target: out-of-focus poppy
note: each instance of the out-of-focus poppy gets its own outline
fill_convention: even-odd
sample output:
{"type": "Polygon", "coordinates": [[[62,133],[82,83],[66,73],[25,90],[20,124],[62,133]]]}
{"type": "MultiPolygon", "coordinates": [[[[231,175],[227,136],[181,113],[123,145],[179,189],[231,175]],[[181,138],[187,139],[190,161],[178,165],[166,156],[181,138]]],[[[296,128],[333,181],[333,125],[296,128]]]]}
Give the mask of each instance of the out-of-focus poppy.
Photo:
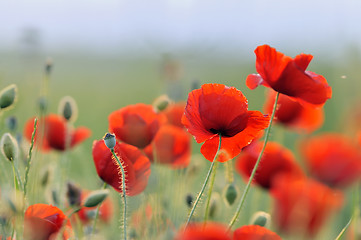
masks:
{"type": "MultiPolygon", "coordinates": [[[[68,143],[69,147],[73,147],[78,144],[90,137],[91,133],[90,129],[83,127],[79,127],[75,129],[71,128],[67,123],[66,119],[61,116],[54,114],[50,114],[43,118],[39,120],[37,124],[37,130],[35,138],[36,142],[39,137],[42,137],[42,141],[40,144],[40,148],[45,151],[52,149],[59,150],[65,150],[68,143]]],[[[32,134],[34,129],[34,122],[35,118],[31,118],[31,119],[27,121],[24,130],[24,134],[25,138],[31,141],[32,134]]]]}
{"type": "MultiPolygon", "coordinates": [[[[106,223],[110,222],[111,219],[113,214],[113,204],[109,196],[100,204],[98,219],[106,223]]],[[[76,212],[83,224],[87,224],[88,223],[94,219],[97,206],[95,207],[82,207],[80,211],[76,212]]],[[[85,200],[91,192],[86,190],[82,190],[81,193],[80,200],[81,198],[81,205],[83,205],[85,200]]]]}
{"type": "Polygon", "coordinates": [[[175,238],[175,240],[230,240],[232,239],[231,234],[232,233],[228,231],[227,227],[219,223],[211,222],[207,222],[206,224],[202,223],[192,223],[185,229],[187,230],[181,229],[175,238]]]}
{"type": "Polygon", "coordinates": [[[185,102],[177,102],[179,103],[174,103],[169,105],[163,112],[165,115],[167,119],[169,124],[183,128],[184,126],[181,121],[185,108],[186,104],[185,102]]]}
{"type": "Polygon", "coordinates": [[[246,225],[248,226],[243,226],[235,230],[233,236],[233,240],[281,240],[281,237],[277,235],[277,234],[266,228],[261,226],[255,225],[246,225]]]}
{"type": "Polygon", "coordinates": [[[313,176],[324,183],[332,187],[343,187],[351,184],[358,179],[360,179],[361,173],[361,152],[358,146],[355,145],[352,140],[340,134],[334,133],[324,133],[324,134],[308,139],[301,144],[301,151],[306,161],[308,168],[313,176]]]}
{"type": "Polygon", "coordinates": [[[275,199],[274,219],[280,229],[285,232],[295,234],[311,237],[315,235],[323,224],[335,211],[341,207],[343,197],[341,192],[331,189],[323,184],[311,179],[301,178],[296,178],[295,176],[283,175],[279,175],[275,180],[271,190],[271,194],[275,199]]]}
{"type": "MultiPolygon", "coordinates": [[[[301,168],[297,164],[294,156],[291,151],[279,144],[275,142],[268,142],[263,155],[255,176],[253,182],[267,189],[271,187],[273,179],[279,174],[287,173],[298,176],[302,176],[303,174],[301,168]]],[[[263,146],[263,142],[255,142],[253,146],[248,148],[243,151],[236,161],[236,168],[237,172],[243,176],[248,180],[263,146]]]]}
{"type": "Polygon", "coordinates": [[[119,140],[142,149],[149,145],[158,131],[162,124],[166,122],[166,118],[163,114],[159,114],[154,111],[153,106],[139,103],[141,104],[130,105],[115,111],[110,114],[108,118],[109,122],[109,131],[115,134],[118,140],[119,140]]]}
{"type": "Polygon", "coordinates": [[[156,163],[164,164],[168,164],[174,168],[183,168],[187,167],[190,161],[191,155],[191,142],[190,136],[184,129],[174,126],[170,125],[166,125],[161,127],[158,132],[153,141],[152,145],[155,159],[156,163]]]}
{"type": "Polygon", "coordinates": [[[297,55],[294,59],[281,53],[276,51],[276,49],[267,45],[257,46],[255,51],[256,57],[256,69],[259,74],[252,74],[247,77],[246,84],[250,89],[253,89],[260,85],[272,88],[277,92],[287,95],[294,98],[303,103],[304,102],[320,106],[324,104],[327,99],[331,98],[332,92],[331,88],[327,83],[326,79],[322,76],[306,70],[306,69],[313,57],[311,54],[303,54],[297,55]]]}
{"type": "MultiPolygon", "coordinates": [[[[294,99],[283,94],[280,94],[277,104],[277,109],[275,115],[275,120],[279,123],[296,130],[301,131],[311,132],[321,127],[324,121],[324,113],[323,108],[315,108],[309,105],[300,104],[299,102],[294,99]]],[[[265,113],[271,114],[273,110],[274,103],[276,94],[272,89],[267,97],[265,105],[265,113]]]]}
{"type": "MultiPolygon", "coordinates": [[[[126,174],[126,194],[129,196],[133,196],[139,194],[146,188],[150,172],[150,161],[138,148],[128,144],[122,143],[116,143],[114,150],[120,161],[124,164],[123,167],[126,174]]],[[[92,153],[97,173],[102,180],[112,186],[117,192],[122,192],[121,180],[122,176],[121,172],[110,150],[105,144],[103,140],[95,141],[94,140],[92,153]]]]}
{"type": "Polygon", "coordinates": [[[219,137],[221,134],[221,149],[218,161],[223,162],[233,158],[240,153],[241,149],[246,146],[264,129],[268,127],[269,123],[269,117],[264,115],[258,111],[248,111],[248,103],[246,98],[240,91],[233,87],[228,87],[222,84],[204,84],[200,89],[196,89],[189,93],[188,99],[184,114],[182,118],[182,122],[198,143],[204,142],[201,148],[201,152],[206,159],[212,161],[217,151],[219,143],[219,137]]]}
{"type": "Polygon", "coordinates": [[[62,233],[62,239],[69,239],[72,235],[72,231],[70,223],[67,218],[65,214],[58,208],[54,206],[45,204],[35,204],[30,206],[29,206],[25,212],[24,225],[24,239],[29,240],[54,240],[58,238],[58,234],[62,233]]]}

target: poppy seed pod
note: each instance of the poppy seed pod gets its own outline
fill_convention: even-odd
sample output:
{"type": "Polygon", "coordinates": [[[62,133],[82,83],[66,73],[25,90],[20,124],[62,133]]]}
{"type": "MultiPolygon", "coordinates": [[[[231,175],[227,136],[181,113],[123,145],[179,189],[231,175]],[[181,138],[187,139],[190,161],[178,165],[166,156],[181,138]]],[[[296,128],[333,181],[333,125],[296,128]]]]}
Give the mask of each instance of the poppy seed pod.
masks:
{"type": "Polygon", "coordinates": [[[59,115],[63,116],[67,121],[75,122],[77,118],[78,108],[77,110],[77,105],[75,101],[72,97],[68,96],[66,96],[62,98],[59,103],[58,110],[59,115]]]}
{"type": "Polygon", "coordinates": [[[107,133],[104,137],[103,139],[105,144],[109,149],[113,149],[115,147],[116,143],[116,141],[115,134],[107,133]]]}
{"type": "Polygon", "coordinates": [[[6,109],[10,107],[16,101],[17,97],[17,87],[15,84],[11,84],[5,88],[0,92],[0,110],[6,109]]]}
{"type": "Polygon", "coordinates": [[[162,95],[158,97],[154,100],[152,106],[153,104],[154,109],[156,112],[160,112],[166,109],[171,102],[171,101],[168,96],[164,94],[165,95],[162,95]]]}
{"type": "Polygon", "coordinates": [[[270,226],[271,218],[270,214],[267,213],[262,211],[257,211],[259,212],[254,213],[251,219],[250,224],[253,225],[259,225],[259,226],[268,228],[270,226]]]}
{"type": "Polygon", "coordinates": [[[12,161],[17,157],[18,153],[18,146],[17,141],[9,134],[11,133],[5,133],[2,137],[0,142],[1,150],[2,154],[10,161],[12,161]]]}

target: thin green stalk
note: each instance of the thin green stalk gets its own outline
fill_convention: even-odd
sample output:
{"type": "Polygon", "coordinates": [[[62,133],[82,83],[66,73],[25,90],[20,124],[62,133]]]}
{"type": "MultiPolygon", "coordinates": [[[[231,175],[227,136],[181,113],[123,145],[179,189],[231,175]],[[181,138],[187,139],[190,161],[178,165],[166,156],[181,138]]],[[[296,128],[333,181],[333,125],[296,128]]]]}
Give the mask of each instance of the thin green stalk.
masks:
{"type": "Polygon", "coordinates": [[[186,229],[192,217],[200,199],[206,187],[215,164],[217,158],[221,147],[221,135],[219,135],[219,142],[217,151],[211,165],[209,169],[206,177],[200,192],[199,193],[196,199],[190,212],[184,229],[186,229]]]}
{"type": "Polygon", "coordinates": [[[212,194],[215,178],[218,165],[219,162],[218,161],[214,161],[216,162],[214,167],[214,171],[212,173],[211,180],[207,196],[206,208],[205,212],[204,221],[204,225],[205,225],[208,219],[209,211],[210,202],[212,194]]]}
{"type": "Polygon", "coordinates": [[[124,240],[128,239],[127,238],[126,227],[127,227],[126,218],[127,207],[126,192],[125,174],[124,168],[123,167],[119,159],[115,153],[114,148],[112,148],[111,151],[119,166],[121,170],[122,176],[122,195],[124,203],[123,218],[123,224],[124,240]]]}
{"type": "Polygon", "coordinates": [[[15,165],[14,161],[11,161],[12,166],[13,170],[15,185],[15,187],[17,191],[22,190],[23,190],[23,187],[21,179],[18,171],[15,165]]]}
{"type": "Polygon", "coordinates": [[[34,124],[34,128],[31,139],[31,143],[28,154],[27,160],[27,164],[25,173],[24,184],[24,199],[26,199],[27,189],[28,181],[28,177],[31,164],[32,155],[33,145],[34,147],[35,136],[37,129],[37,120],[35,117],[34,124]]]}
{"type": "Polygon", "coordinates": [[[229,224],[228,229],[230,230],[237,219],[243,206],[247,195],[256,172],[267,144],[272,124],[275,114],[278,100],[279,96],[279,93],[277,92],[270,121],[270,122],[265,134],[265,138],[264,142],[263,147],[259,155],[255,165],[250,176],[247,184],[245,188],[239,204],[235,213],[229,224]]]}
{"type": "MultiPolygon", "coordinates": [[[[96,226],[97,221],[99,214],[99,212],[101,204],[100,203],[97,207],[94,220],[92,228],[90,234],[91,237],[96,226]]],[[[102,189],[106,189],[107,185],[107,183],[103,183],[105,184],[103,185],[102,189]]]]}
{"type": "Polygon", "coordinates": [[[353,215],[345,226],[341,231],[337,237],[336,236],[335,240],[339,240],[343,238],[342,237],[345,232],[351,223],[354,217],[353,215]]]}
{"type": "Polygon", "coordinates": [[[228,184],[233,183],[234,179],[233,172],[233,163],[232,159],[230,160],[226,162],[225,161],[225,165],[226,169],[225,168],[226,174],[225,173],[226,178],[228,184]]]}

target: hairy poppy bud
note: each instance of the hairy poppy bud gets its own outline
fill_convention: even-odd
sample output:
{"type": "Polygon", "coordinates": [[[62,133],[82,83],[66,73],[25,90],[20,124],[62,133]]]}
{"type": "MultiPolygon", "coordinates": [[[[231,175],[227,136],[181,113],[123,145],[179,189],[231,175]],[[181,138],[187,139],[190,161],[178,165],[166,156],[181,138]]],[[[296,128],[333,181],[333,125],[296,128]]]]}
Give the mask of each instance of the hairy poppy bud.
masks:
{"type": "Polygon", "coordinates": [[[18,123],[17,118],[15,116],[11,116],[7,118],[6,119],[6,125],[10,131],[14,132],[15,131],[16,131],[18,123]]]}
{"type": "Polygon", "coordinates": [[[69,205],[74,206],[80,206],[81,200],[81,189],[73,183],[69,182],[67,184],[67,193],[66,193],[69,204],[69,205]]]}
{"type": "Polygon", "coordinates": [[[116,141],[115,134],[107,133],[104,137],[103,139],[105,144],[109,149],[113,149],[115,147],[116,143],[116,141]]]}
{"type": "Polygon", "coordinates": [[[53,65],[53,61],[52,58],[48,58],[45,63],[45,73],[48,75],[50,75],[53,65]]]}
{"type": "Polygon", "coordinates": [[[10,161],[12,161],[17,157],[18,153],[18,146],[17,141],[9,134],[11,133],[5,133],[2,137],[0,142],[1,150],[2,154],[10,161]]]}
{"type": "Polygon", "coordinates": [[[78,113],[77,106],[75,101],[72,97],[68,96],[64,96],[60,101],[58,109],[59,115],[61,115],[68,121],[75,122],[75,121],[77,118],[77,111],[78,113]]]}
{"type": "Polygon", "coordinates": [[[162,95],[158,97],[153,101],[153,104],[152,104],[156,112],[160,112],[166,109],[170,103],[171,101],[167,95],[162,95]]]}
{"type": "Polygon", "coordinates": [[[257,211],[259,212],[254,213],[251,219],[250,224],[253,225],[258,225],[266,228],[270,226],[271,217],[270,214],[267,213],[262,211],[257,211]]]}
{"type": "Polygon", "coordinates": [[[193,203],[193,199],[194,200],[192,195],[191,194],[187,194],[185,200],[188,207],[191,208],[193,203]]]}
{"type": "Polygon", "coordinates": [[[37,102],[39,108],[41,112],[46,112],[48,105],[48,103],[46,97],[42,96],[41,98],[40,96],[37,102]]]}
{"type": "Polygon", "coordinates": [[[226,186],[223,192],[223,197],[228,206],[234,205],[233,204],[237,198],[238,194],[238,190],[237,189],[234,185],[235,184],[231,183],[226,186]]]}
{"type": "Polygon", "coordinates": [[[90,194],[88,196],[85,200],[84,203],[84,207],[94,207],[102,203],[106,198],[109,194],[109,190],[105,189],[101,190],[94,191],[90,194]]]}
{"type": "Polygon", "coordinates": [[[7,108],[11,106],[16,101],[17,97],[17,87],[15,84],[11,84],[5,88],[0,92],[0,110],[6,109],[7,108]]]}
{"type": "Polygon", "coordinates": [[[210,204],[209,213],[209,217],[212,219],[214,219],[217,213],[219,208],[218,209],[220,199],[220,195],[216,192],[217,193],[213,193],[211,197],[210,204]]]}

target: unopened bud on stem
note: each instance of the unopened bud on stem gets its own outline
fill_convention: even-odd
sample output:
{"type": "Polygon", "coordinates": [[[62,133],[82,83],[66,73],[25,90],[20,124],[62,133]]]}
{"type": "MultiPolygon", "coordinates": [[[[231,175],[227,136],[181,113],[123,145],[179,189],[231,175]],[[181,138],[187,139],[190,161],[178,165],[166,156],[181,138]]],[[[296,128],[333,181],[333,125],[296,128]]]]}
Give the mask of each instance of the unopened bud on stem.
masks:
{"type": "Polygon", "coordinates": [[[108,148],[112,150],[115,146],[116,145],[116,141],[115,134],[107,133],[104,137],[103,139],[105,144],[108,148]]]}

